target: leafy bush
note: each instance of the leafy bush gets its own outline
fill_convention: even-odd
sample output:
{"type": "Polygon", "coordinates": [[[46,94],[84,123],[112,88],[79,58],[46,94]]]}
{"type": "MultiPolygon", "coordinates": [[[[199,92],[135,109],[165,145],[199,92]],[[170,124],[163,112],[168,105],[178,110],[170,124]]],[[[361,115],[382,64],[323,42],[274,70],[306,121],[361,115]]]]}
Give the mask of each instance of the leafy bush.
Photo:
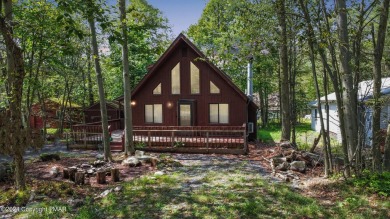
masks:
{"type": "Polygon", "coordinates": [[[362,176],[358,178],[354,179],[353,183],[356,187],[360,187],[366,189],[366,190],[386,197],[390,196],[390,172],[376,173],[372,173],[368,171],[364,171],[362,176]]]}

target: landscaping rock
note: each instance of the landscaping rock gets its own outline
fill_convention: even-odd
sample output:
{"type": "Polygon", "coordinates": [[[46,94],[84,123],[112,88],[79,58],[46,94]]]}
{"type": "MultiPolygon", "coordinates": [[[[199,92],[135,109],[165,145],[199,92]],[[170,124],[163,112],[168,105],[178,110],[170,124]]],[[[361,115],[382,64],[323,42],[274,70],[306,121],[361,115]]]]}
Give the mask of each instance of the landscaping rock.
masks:
{"type": "Polygon", "coordinates": [[[279,165],[279,164],[283,164],[282,163],[287,161],[288,160],[284,157],[273,157],[271,160],[271,164],[273,168],[279,165]]]}
{"type": "Polygon", "coordinates": [[[60,168],[57,166],[53,166],[50,171],[50,174],[55,177],[57,177],[58,176],[60,172],[60,168]]]}
{"type": "Polygon", "coordinates": [[[138,158],[134,157],[130,157],[126,158],[126,159],[122,161],[122,165],[126,165],[130,167],[136,167],[141,165],[141,163],[138,158]]]}
{"type": "Polygon", "coordinates": [[[137,157],[143,157],[144,155],[144,151],[136,150],[135,153],[135,157],[139,158],[137,157]]]}
{"type": "Polygon", "coordinates": [[[290,169],[294,171],[298,171],[302,173],[304,173],[306,169],[306,163],[303,161],[293,161],[295,162],[291,162],[290,165],[290,169]]]}
{"type": "Polygon", "coordinates": [[[118,187],[114,188],[115,193],[116,192],[120,192],[123,188],[122,186],[116,186],[118,187]]]}
{"type": "Polygon", "coordinates": [[[104,155],[102,154],[97,154],[96,157],[96,159],[100,160],[104,159],[104,155]]]}
{"type": "Polygon", "coordinates": [[[101,160],[96,160],[98,161],[94,161],[93,166],[96,167],[100,167],[104,165],[105,165],[105,161],[101,160]]]}
{"type": "Polygon", "coordinates": [[[82,199],[68,199],[67,202],[72,208],[77,208],[82,206],[83,204],[84,206],[84,200],[82,199]]]}
{"type": "Polygon", "coordinates": [[[40,155],[40,157],[41,161],[45,162],[47,161],[58,160],[56,161],[60,160],[60,156],[57,154],[44,153],[40,155]]]}
{"type": "Polygon", "coordinates": [[[81,168],[86,169],[88,169],[92,167],[91,165],[87,164],[81,164],[81,168]]]}
{"type": "Polygon", "coordinates": [[[287,169],[291,166],[290,165],[288,162],[284,162],[275,167],[276,170],[284,171],[289,170],[287,169]]]}
{"type": "Polygon", "coordinates": [[[104,198],[105,197],[112,192],[112,189],[107,189],[109,190],[106,190],[97,197],[99,198],[104,198]]]}
{"type": "Polygon", "coordinates": [[[153,174],[156,176],[161,176],[165,174],[163,171],[158,171],[153,174]]]}

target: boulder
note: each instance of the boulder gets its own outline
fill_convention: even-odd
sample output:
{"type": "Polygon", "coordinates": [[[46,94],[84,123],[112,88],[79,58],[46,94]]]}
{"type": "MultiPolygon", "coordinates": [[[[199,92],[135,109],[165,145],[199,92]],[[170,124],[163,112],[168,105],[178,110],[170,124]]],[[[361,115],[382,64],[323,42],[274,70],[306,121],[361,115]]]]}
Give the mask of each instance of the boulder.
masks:
{"type": "Polygon", "coordinates": [[[102,154],[97,154],[96,157],[96,159],[100,160],[104,159],[104,155],[102,154]]]}
{"type": "Polygon", "coordinates": [[[106,190],[99,195],[98,198],[104,198],[105,197],[112,192],[112,189],[108,189],[106,190]]]}
{"type": "Polygon", "coordinates": [[[81,164],[81,168],[86,169],[88,169],[92,167],[90,164],[81,164]]]}
{"type": "Polygon", "coordinates": [[[120,192],[123,188],[122,186],[118,186],[114,188],[115,193],[116,192],[120,192]]]}
{"type": "Polygon", "coordinates": [[[60,172],[60,168],[57,166],[53,166],[50,171],[50,174],[55,177],[57,177],[60,172]]]}
{"type": "Polygon", "coordinates": [[[276,170],[284,171],[289,170],[287,169],[291,166],[290,165],[288,162],[284,162],[275,167],[276,170]]]}
{"type": "Polygon", "coordinates": [[[294,171],[298,171],[302,173],[304,173],[306,169],[306,163],[303,161],[294,161],[290,163],[290,169],[294,171]]]}
{"type": "Polygon", "coordinates": [[[101,160],[96,160],[98,161],[94,161],[93,166],[96,167],[100,167],[104,165],[105,165],[105,161],[101,160]]]}
{"type": "Polygon", "coordinates": [[[138,158],[134,157],[130,157],[126,158],[126,159],[122,161],[122,165],[125,165],[131,167],[136,167],[141,165],[141,163],[138,158]]]}
{"type": "Polygon", "coordinates": [[[282,163],[287,161],[288,160],[284,157],[274,157],[271,159],[271,163],[272,167],[275,167],[282,163]]]}
{"type": "Polygon", "coordinates": [[[80,207],[84,205],[84,200],[82,199],[71,199],[73,198],[69,199],[68,198],[67,202],[72,208],[76,208],[80,207]]]}
{"type": "Polygon", "coordinates": [[[135,153],[135,157],[139,158],[137,157],[143,157],[144,155],[144,151],[136,150],[135,153]]]}
{"type": "Polygon", "coordinates": [[[156,176],[160,176],[164,175],[164,172],[162,171],[158,171],[153,174],[156,176]]]}

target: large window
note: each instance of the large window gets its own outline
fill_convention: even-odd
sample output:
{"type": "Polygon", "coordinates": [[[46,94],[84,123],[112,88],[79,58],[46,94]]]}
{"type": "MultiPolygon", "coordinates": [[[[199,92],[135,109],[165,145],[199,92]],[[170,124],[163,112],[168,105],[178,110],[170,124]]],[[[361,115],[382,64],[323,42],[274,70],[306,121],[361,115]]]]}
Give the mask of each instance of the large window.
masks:
{"type": "Polygon", "coordinates": [[[220,89],[211,81],[210,82],[210,93],[213,94],[219,94],[220,93],[220,89]]]}
{"type": "Polygon", "coordinates": [[[199,94],[200,92],[200,82],[199,69],[191,62],[190,66],[191,72],[190,78],[191,82],[191,94],[199,94]]]}
{"type": "Polygon", "coordinates": [[[162,123],[162,104],[152,104],[150,105],[145,105],[145,123],[162,123]]]}
{"type": "Polygon", "coordinates": [[[214,123],[225,124],[229,123],[229,105],[227,104],[209,104],[209,117],[210,123],[214,123]]]}
{"type": "Polygon", "coordinates": [[[180,63],[179,63],[172,69],[171,74],[171,82],[172,90],[172,94],[180,94],[180,63]]]}

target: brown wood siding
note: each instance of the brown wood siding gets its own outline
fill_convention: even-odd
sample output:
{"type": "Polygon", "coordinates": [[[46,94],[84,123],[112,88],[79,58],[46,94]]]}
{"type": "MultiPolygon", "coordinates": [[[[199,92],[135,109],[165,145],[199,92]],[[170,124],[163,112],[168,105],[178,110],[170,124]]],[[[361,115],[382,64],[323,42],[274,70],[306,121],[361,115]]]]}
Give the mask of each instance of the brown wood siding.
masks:
{"type": "MultiPolygon", "coordinates": [[[[85,118],[85,123],[89,123],[101,121],[100,103],[97,103],[88,108],[89,109],[84,110],[85,118]]],[[[108,120],[118,119],[123,118],[123,112],[109,105],[107,105],[107,112],[108,120]]]]}
{"type": "Polygon", "coordinates": [[[229,104],[229,123],[222,125],[235,126],[240,126],[246,123],[248,115],[247,104],[245,100],[207,63],[201,60],[193,61],[200,56],[191,49],[182,41],[172,52],[168,58],[156,69],[148,80],[143,86],[132,98],[135,103],[132,109],[133,115],[133,124],[136,126],[153,125],[174,126],[178,125],[178,104],[179,100],[196,100],[194,116],[194,125],[199,126],[221,125],[221,124],[209,124],[209,103],[225,103],[229,104]],[[163,124],[146,124],[144,110],[146,104],[163,104],[163,124]],[[200,69],[200,94],[190,94],[190,60],[200,69]],[[171,71],[175,66],[180,61],[180,69],[181,95],[171,95],[171,71]],[[209,85],[211,80],[220,90],[220,94],[210,94],[209,85]],[[153,90],[160,82],[162,85],[162,95],[153,95],[153,90]],[[186,49],[186,57],[181,56],[186,49]],[[171,107],[167,106],[170,102],[171,107]]]}

